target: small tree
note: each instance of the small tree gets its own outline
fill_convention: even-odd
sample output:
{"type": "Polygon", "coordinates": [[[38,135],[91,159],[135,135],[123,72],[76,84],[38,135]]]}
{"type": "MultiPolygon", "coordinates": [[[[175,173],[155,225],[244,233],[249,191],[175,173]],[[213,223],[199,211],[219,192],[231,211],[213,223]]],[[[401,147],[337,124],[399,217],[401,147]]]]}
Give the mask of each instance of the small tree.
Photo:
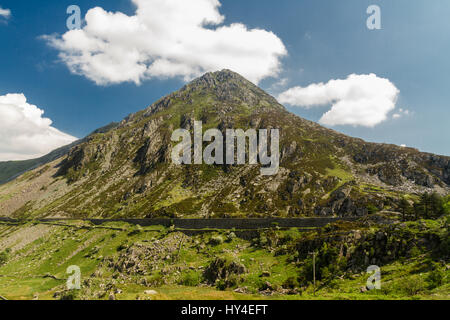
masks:
{"type": "Polygon", "coordinates": [[[414,203],[413,207],[414,215],[414,220],[418,220],[423,214],[423,208],[421,202],[417,202],[419,203],[414,203]]]}
{"type": "Polygon", "coordinates": [[[419,202],[414,205],[414,208],[416,219],[421,218],[428,218],[438,217],[445,213],[444,200],[439,194],[435,193],[429,194],[430,193],[425,193],[421,195],[419,202]]]}
{"type": "Polygon", "coordinates": [[[402,198],[399,204],[400,211],[402,215],[402,220],[405,221],[406,221],[408,216],[409,216],[413,209],[410,203],[404,198],[402,198]]]}
{"type": "Polygon", "coordinates": [[[450,195],[447,195],[443,200],[443,208],[444,214],[450,214],[450,195]]]}
{"type": "Polygon", "coordinates": [[[427,193],[425,193],[421,195],[420,200],[422,211],[422,217],[427,218],[429,218],[430,215],[431,203],[430,204],[431,199],[430,195],[427,193]]]}
{"type": "Polygon", "coordinates": [[[434,193],[429,196],[429,198],[430,214],[435,217],[438,217],[444,214],[444,202],[442,197],[436,193],[434,193]]]}

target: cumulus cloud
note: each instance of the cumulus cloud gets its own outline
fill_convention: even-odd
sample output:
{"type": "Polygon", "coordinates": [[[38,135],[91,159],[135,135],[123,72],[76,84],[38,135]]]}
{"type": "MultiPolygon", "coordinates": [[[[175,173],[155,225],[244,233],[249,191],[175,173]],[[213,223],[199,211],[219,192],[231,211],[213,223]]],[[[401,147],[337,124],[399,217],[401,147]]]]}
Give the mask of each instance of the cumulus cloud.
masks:
{"type": "Polygon", "coordinates": [[[393,119],[398,119],[404,116],[406,116],[410,115],[410,111],[409,110],[405,110],[401,108],[397,111],[399,112],[394,113],[392,116],[393,119]]]}
{"type": "Polygon", "coordinates": [[[0,17],[6,18],[6,19],[10,18],[11,14],[11,10],[9,9],[3,9],[0,5],[0,17]]]}
{"type": "Polygon", "coordinates": [[[312,84],[306,87],[294,87],[280,94],[278,98],[279,102],[295,106],[307,108],[322,106],[331,105],[331,109],[322,116],[319,122],[323,124],[332,126],[337,125],[348,125],[372,127],[388,119],[388,114],[395,109],[398,96],[400,92],[392,82],[387,79],[378,77],[375,74],[361,75],[352,74],[345,79],[334,80],[324,83],[312,84]]]}
{"type": "Polygon", "coordinates": [[[44,111],[35,106],[28,103],[26,97],[22,94],[7,94],[0,97],[0,161],[33,159],[43,155],[57,148],[72,143],[76,138],[62,132],[51,126],[52,122],[50,119],[42,117],[44,111]]]}
{"type": "Polygon", "coordinates": [[[59,56],[73,73],[85,76],[99,85],[104,85],[128,82],[139,84],[144,80],[152,77],[165,78],[182,76],[186,81],[207,72],[226,68],[234,70],[256,83],[266,77],[278,75],[280,68],[280,58],[287,54],[284,44],[274,33],[260,29],[249,29],[242,23],[223,25],[225,18],[219,11],[221,5],[218,0],[132,0],[137,10],[131,17],[120,12],[108,12],[100,7],[90,8],[85,17],[85,26],[79,30],[71,30],[60,36],[45,36],[50,45],[59,50],[59,56]]]}

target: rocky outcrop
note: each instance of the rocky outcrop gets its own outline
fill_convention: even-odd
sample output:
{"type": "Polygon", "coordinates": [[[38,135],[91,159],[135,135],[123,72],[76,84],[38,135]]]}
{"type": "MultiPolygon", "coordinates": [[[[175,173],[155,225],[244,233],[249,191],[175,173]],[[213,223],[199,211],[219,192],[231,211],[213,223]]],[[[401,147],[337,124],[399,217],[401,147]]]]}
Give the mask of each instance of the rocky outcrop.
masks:
{"type": "Polygon", "coordinates": [[[61,163],[57,172],[57,176],[62,176],[67,174],[70,169],[77,171],[81,170],[82,168],[90,162],[93,155],[94,151],[92,147],[88,145],[82,144],[71,149],[67,156],[61,163]]]}
{"type": "MultiPolygon", "coordinates": [[[[389,225],[374,231],[367,230],[353,230],[311,239],[302,239],[298,241],[293,249],[296,251],[295,258],[299,262],[309,257],[309,253],[320,248],[319,257],[316,261],[321,259],[320,255],[330,255],[322,248],[336,248],[338,253],[336,258],[345,258],[345,269],[355,272],[365,271],[369,265],[375,265],[382,266],[397,260],[403,257],[409,257],[414,255],[416,251],[421,251],[427,252],[446,260],[450,254],[447,242],[448,232],[441,235],[435,230],[431,230],[425,227],[421,228],[416,225],[411,228],[407,228],[406,225],[397,223],[389,225]]],[[[279,252],[283,254],[285,249],[280,247],[279,252]]]]}
{"type": "Polygon", "coordinates": [[[359,192],[356,183],[348,183],[331,193],[325,204],[316,206],[314,211],[316,215],[321,216],[352,217],[362,217],[374,212],[375,211],[381,211],[385,205],[396,206],[395,200],[382,194],[367,194],[359,192]]]}
{"type": "Polygon", "coordinates": [[[376,175],[381,181],[389,185],[396,186],[402,185],[405,179],[411,181],[417,185],[429,188],[433,188],[437,184],[448,187],[450,184],[450,157],[421,153],[414,149],[397,147],[392,145],[378,144],[364,144],[355,154],[353,158],[356,163],[365,165],[369,165],[367,172],[372,175],[376,175]]]}
{"type": "Polygon", "coordinates": [[[244,265],[238,262],[226,259],[227,258],[216,258],[206,267],[203,275],[206,281],[210,284],[217,284],[217,282],[223,282],[224,287],[229,287],[233,286],[237,284],[236,276],[238,276],[246,273],[246,269],[244,265]]]}

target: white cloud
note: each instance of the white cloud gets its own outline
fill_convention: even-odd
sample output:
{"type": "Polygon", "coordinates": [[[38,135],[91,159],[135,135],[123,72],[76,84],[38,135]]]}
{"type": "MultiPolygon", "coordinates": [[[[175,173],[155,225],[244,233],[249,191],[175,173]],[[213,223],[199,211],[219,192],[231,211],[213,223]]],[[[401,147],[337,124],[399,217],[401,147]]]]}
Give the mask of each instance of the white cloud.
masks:
{"type": "Polygon", "coordinates": [[[44,36],[51,45],[60,51],[59,55],[73,73],[83,75],[100,85],[105,85],[126,82],[133,82],[137,84],[146,79],[154,77],[164,78],[182,76],[186,81],[209,71],[214,71],[226,68],[234,70],[256,83],[268,76],[276,76],[280,70],[280,58],[287,54],[284,44],[274,33],[259,29],[248,29],[244,24],[238,23],[223,25],[225,18],[219,11],[220,4],[219,0],[132,0],[137,9],[134,16],[128,16],[120,12],[112,13],[98,7],[89,10],[85,17],[85,26],[80,30],[69,31],[61,36],[44,36]]]}
{"type": "Polygon", "coordinates": [[[7,94],[0,97],[0,161],[33,159],[43,155],[57,148],[70,143],[76,140],[76,138],[62,132],[51,126],[52,122],[50,119],[42,117],[44,111],[33,105],[27,103],[26,97],[22,94],[7,94]]]}
{"type": "Polygon", "coordinates": [[[400,108],[398,112],[394,113],[392,116],[393,119],[398,119],[404,116],[407,116],[411,114],[412,113],[408,110],[405,110],[401,108],[400,108]]]}
{"type": "Polygon", "coordinates": [[[399,93],[400,93],[393,83],[386,79],[378,77],[374,74],[364,75],[360,75],[352,74],[344,80],[331,80],[326,83],[311,84],[307,87],[294,87],[280,94],[278,99],[281,103],[285,103],[294,106],[309,108],[319,106],[331,105],[331,109],[322,116],[319,122],[323,124],[332,126],[337,125],[348,125],[372,127],[388,119],[388,115],[395,107],[399,93]]]}
{"type": "Polygon", "coordinates": [[[10,18],[11,14],[11,10],[9,9],[3,9],[1,6],[0,8],[0,17],[6,18],[6,19],[10,18]]]}
{"type": "Polygon", "coordinates": [[[270,91],[273,91],[278,92],[281,90],[282,90],[287,87],[289,80],[288,78],[281,78],[276,81],[270,86],[270,91]]]}

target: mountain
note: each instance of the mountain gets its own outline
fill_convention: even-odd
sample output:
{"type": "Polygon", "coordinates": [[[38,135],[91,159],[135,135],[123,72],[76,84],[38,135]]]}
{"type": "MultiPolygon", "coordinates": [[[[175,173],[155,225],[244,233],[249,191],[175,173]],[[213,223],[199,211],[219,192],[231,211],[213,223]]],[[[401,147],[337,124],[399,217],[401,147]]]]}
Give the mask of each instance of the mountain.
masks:
{"type": "Polygon", "coordinates": [[[12,180],[28,171],[36,168],[52,161],[61,157],[65,155],[69,152],[72,147],[79,143],[79,141],[72,142],[74,143],[59,148],[42,157],[34,159],[18,161],[10,161],[0,162],[0,184],[2,184],[12,180]]]}
{"type": "MultiPolygon", "coordinates": [[[[12,180],[21,175],[40,166],[44,165],[68,154],[69,151],[75,146],[83,142],[84,139],[75,141],[68,145],[60,147],[41,157],[34,159],[19,161],[8,161],[0,162],[0,185],[12,180]]],[[[104,133],[118,125],[113,122],[105,126],[94,131],[92,134],[104,133]]]]}
{"type": "Polygon", "coordinates": [[[450,193],[450,157],[435,155],[393,145],[370,143],[338,133],[290,113],[271,96],[239,75],[228,70],[208,73],[139,112],[130,115],[110,130],[96,132],[72,148],[67,155],[39,167],[0,187],[0,214],[5,216],[24,217],[60,216],[69,217],[194,217],[211,218],[215,217],[306,216],[363,216],[379,210],[396,210],[401,199],[413,200],[425,192],[450,193]],[[192,132],[195,120],[203,121],[203,130],[217,128],[223,132],[228,128],[257,129],[278,128],[280,132],[280,169],[275,176],[262,176],[258,165],[174,165],[170,154],[175,144],[171,140],[172,131],[181,127],[192,132]]]}

